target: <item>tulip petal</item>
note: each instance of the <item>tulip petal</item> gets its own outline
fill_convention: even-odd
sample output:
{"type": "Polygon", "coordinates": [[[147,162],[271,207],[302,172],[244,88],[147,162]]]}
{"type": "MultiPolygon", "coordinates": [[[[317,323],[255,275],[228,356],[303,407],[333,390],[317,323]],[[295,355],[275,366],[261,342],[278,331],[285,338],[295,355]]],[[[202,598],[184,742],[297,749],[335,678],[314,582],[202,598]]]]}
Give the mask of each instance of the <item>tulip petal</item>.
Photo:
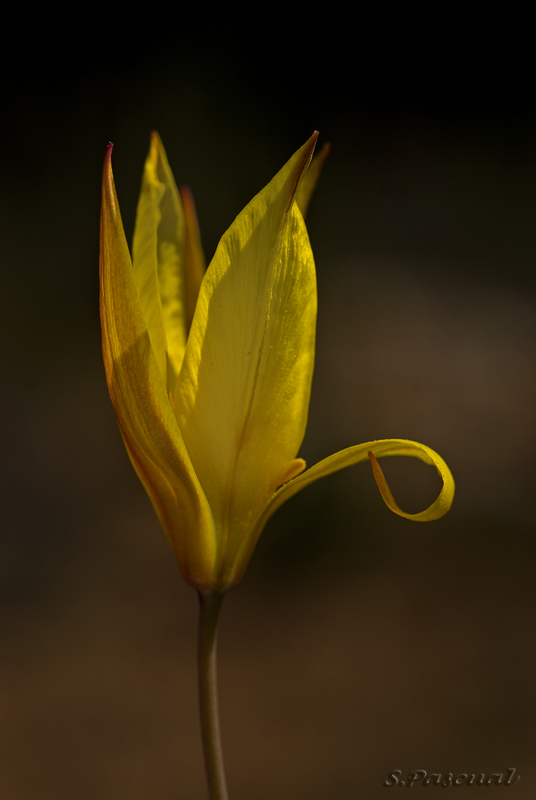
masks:
{"type": "Polygon", "coordinates": [[[110,146],[106,157],[103,175],[103,195],[101,215],[100,302],[104,363],[109,390],[128,453],[139,477],[146,489],[175,552],[185,579],[195,587],[205,589],[211,589],[215,547],[214,525],[211,512],[190,460],[168,398],[165,384],[151,345],[150,338],[140,304],[131,261],[124,233],[112,175],[110,146]]]}
{"type": "Polygon", "coordinates": [[[313,367],[316,314],[316,288],[314,263],[303,218],[294,201],[297,188],[310,160],[317,137],[315,133],[266,187],[247,206],[224,235],[202,283],[175,397],[174,409],[189,453],[214,515],[218,540],[222,585],[227,585],[226,570],[232,569],[234,555],[274,491],[288,473],[296,474],[293,462],[305,432],[313,367]]]}
{"type": "Polygon", "coordinates": [[[320,152],[314,156],[298,188],[296,195],[296,202],[305,220],[310,201],[325,162],[329,154],[331,147],[330,143],[325,143],[320,152]]]}
{"type": "Polygon", "coordinates": [[[186,318],[187,330],[189,331],[193,318],[201,283],[206,269],[206,264],[202,246],[196,212],[192,194],[188,187],[182,186],[179,191],[183,206],[185,221],[185,274],[186,318]]]}
{"type": "Polygon", "coordinates": [[[451,508],[455,489],[454,479],[446,463],[435,451],[425,445],[409,440],[399,439],[375,440],[374,441],[344,449],[324,459],[286,484],[280,487],[271,500],[269,515],[284,502],[295,493],[316,480],[351,465],[371,459],[375,478],[383,498],[389,508],[397,514],[411,520],[424,522],[440,518],[451,508]],[[442,489],[433,504],[421,512],[410,514],[401,510],[394,500],[376,458],[387,456],[405,456],[416,457],[428,464],[435,466],[443,482],[442,489]]]}
{"type": "Polygon", "coordinates": [[[413,441],[401,439],[389,439],[370,442],[345,449],[328,457],[283,485],[275,492],[254,526],[254,532],[244,544],[236,560],[236,583],[242,578],[258,538],[267,521],[282,504],[299,491],[320,478],[357,463],[371,459],[374,475],[384,501],[393,512],[410,520],[423,522],[438,519],[448,512],[453,501],[455,486],[453,477],[445,461],[434,451],[425,445],[413,441]],[[393,497],[375,457],[404,456],[416,457],[428,464],[435,466],[443,482],[443,486],[436,500],[424,511],[414,514],[409,514],[400,509],[393,497]]]}
{"type": "Polygon", "coordinates": [[[142,310],[153,350],[161,373],[166,384],[169,396],[173,397],[176,379],[181,367],[187,336],[185,238],[185,217],[181,200],[161,141],[157,133],[152,132],[150,150],[146,160],[137,212],[133,244],[133,268],[142,310]]]}

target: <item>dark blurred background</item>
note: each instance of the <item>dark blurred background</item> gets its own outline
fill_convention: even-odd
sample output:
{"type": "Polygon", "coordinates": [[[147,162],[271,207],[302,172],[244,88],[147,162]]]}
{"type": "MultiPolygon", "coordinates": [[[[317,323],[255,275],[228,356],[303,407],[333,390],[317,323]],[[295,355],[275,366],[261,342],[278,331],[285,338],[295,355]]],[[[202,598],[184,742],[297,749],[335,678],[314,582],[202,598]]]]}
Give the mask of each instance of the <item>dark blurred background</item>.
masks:
{"type": "MultiPolygon", "coordinates": [[[[98,314],[98,230],[101,167],[106,145],[113,140],[116,183],[129,242],[150,130],[159,130],[177,180],[193,189],[208,259],[231,220],[316,128],[333,149],[307,217],[320,285],[317,360],[307,435],[301,453],[310,464],[343,447],[377,438],[404,437],[427,443],[446,459],[458,483],[453,511],[437,522],[421,526],[394,516],[385,508],[366,464],[316,483],[284,506],[266,527],[245,580],[226,600],[221,619],[220,668],[222,727],[232,800],[350,800],[383,798],[389,771],[504,773],[513,766],[523,778],[510,790],[518,799],[535,797],[536,647],[534,484],[536,479],[536,110],[529,53],[509,31],[450,33],[438,17],[421,36],[410,20],[348,20],[324,16],[292,24],[265,8],[266,18],[244,30],[241,19],[158,15],[111,24],[109,8],[82,14],[78,21],[48,15],[9,28],[14,50],[4,50],[0,166],[1,328],[0,797],[6,800],[172,800],[205,798],[195,692],[196,597],[180,577],[173,555],[124,451],[104,380],[98,314]]],[[[437,475],[418,461],[382,462],[398,501],[409,512],[424,509],[438,492],[437,475]]]]}

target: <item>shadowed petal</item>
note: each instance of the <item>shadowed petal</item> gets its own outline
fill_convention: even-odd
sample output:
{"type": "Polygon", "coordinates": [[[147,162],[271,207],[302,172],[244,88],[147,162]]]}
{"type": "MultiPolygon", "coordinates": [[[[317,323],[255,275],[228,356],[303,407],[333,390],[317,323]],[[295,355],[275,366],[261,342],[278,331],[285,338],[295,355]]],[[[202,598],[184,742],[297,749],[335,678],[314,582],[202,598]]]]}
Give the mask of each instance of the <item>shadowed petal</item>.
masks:
{"type": "Polygon", "coordinates": [[[179,190],[185,217],[185,272],[186,284],[185,288],[186,302],[186,315],[187,331],[190,329],[194,314],[201,283],[206,269],[206,263],[202,247],[196,212],[192,194],[188,187],[182,186],[179,190]]]}
{"type": "Polygon", "coordinates": [[[133,244],[133,262],[134,274],[142,311],[158,366],[166,384],[169,397],[173,396],[176,379],[181,367],[187,337],[185,238],[186,240],[185,217],[181,200],[158,133],[152,132],[150,150],[145,164],[141,192],[138,204],[133,244]]]}
{"type": "Polygon", "coordinates": [[[165,383],[154,354],[139,300],[130,257],[124,234],[112,175],[110,146],[106,157],[103,175],[103,194],[101,215],[100,302],[104,363],[109,390],[127,450],[138,475],[149,495],[175,552],[185,579],[198,588],[211,588],[215,547],[214,526],[211,512],[190,460],[168,398],[165,383]]]}

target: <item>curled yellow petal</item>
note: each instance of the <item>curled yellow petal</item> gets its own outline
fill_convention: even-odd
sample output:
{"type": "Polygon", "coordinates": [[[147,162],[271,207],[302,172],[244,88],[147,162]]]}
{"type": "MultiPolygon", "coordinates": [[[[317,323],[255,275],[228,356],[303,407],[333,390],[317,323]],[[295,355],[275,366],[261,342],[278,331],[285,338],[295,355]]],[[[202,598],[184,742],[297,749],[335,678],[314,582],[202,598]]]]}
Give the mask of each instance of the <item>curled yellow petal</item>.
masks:
{"type": "Polygon", "coordinates": [[[168,398],[166,386],[155,355],[140,304],[131,261],[124,233],[112,174],[110,146],[105,160],[102,191],[100,267],[100,304],[103,354],[108,388],[127,450],[136,471],[150,497],[173,548],[186,581],[199,588],[211,588],[216,548],[212,514],[183,442],[182,436],[168,398]]]}
{"type": "Polygon", "coordinates": [[[262,525],[283,502],[312,482],[346,467],[371,459],[375,478],[383,498],[390,509],[396,514],[415,521],[429,521],[440,518],[449,510],[453,500],[455,488],[454,479],[445,461],[434,451],[425,445],[409,440],[399,439],[375,440],[374,441],[344,449],[324,459],[279,488],[273,496],[264,513],[262,525]],[[376,459],[387,456],[404,456],[415,457],[436,468],[442,480],[442,489],[433,504],[422,512],[411,514],[402,511],[392,496],[376,459]]]}
{"type": "Polygon", "coordinates": [[[454,480],[446,463],[437,453],[427,446],[410,440],[397,439],[375,441],[347,448],[326,458],[280,487],[272,496],[255,524],[253,533],[244,543],[236,559],[236,583],[241,580],[259,536],[268,520],[281,505],[299,491],[315,481],[339,470],[366,460],[369,458],[372,462],[375,477],[383,498],[390,509],[396,514],[415,521],[430,521],[442,517],[449,509],[453,500],[455,488],[454,480]],[[376,459],[385,456],[405,456],[416,457],[428,464],[435,466],[443,482],[440,493],[432,505],[425,510],[416,514],[409,514],[401,510],[392,495],[376,459]]]}
{"type": "Polygon", "coordinates": [[[395,514],[414,521],[424,522],[438,519],[446,514],[452,505],[455,489],[454,479],[446,463],[436,452],[424,445],[406,440],[383,440],[379,442],[374,442],[367,454],[371,462],[374,476],[382,497],[387,505],[395,514]],[[436,467],[438,473],[442,480],[442,488],[436,500],[426,510],[414,514],[410,514],[402,510],[395,500],[376,457],[389,456],[414,456],[427,463],[436,467]]]}

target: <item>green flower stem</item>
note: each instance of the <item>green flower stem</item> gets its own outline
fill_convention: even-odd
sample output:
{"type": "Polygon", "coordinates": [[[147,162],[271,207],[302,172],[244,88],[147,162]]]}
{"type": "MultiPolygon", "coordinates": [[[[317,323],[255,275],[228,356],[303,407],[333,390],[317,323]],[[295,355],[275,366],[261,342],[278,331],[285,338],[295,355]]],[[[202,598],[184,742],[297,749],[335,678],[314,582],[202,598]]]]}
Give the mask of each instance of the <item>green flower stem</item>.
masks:
{"type": "Polygon", "coordinates": [[[200,609],[199,613],[198,668],[200,719],[206,771],[210,800],[228,800],[228,796],[223,759],[219,719],[216,665],[217,621],[224,594],[217,592],[203,594],[199,592],[200,609]]]}

